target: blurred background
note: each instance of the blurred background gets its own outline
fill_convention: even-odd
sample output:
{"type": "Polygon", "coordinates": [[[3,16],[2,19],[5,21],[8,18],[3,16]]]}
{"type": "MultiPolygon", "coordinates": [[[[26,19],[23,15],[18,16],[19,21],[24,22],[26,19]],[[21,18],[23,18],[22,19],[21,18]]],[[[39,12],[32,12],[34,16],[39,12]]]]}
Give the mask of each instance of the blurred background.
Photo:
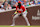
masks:
{"type": "Polygon", "coordinates": [[[0,0],[0,11],[9,10],[16,8],[16,7],[18,3],[18,1],[21,1],[22,5],[25,6],[31,6],[40,4],[40,0],[0,0]]]}
{"type": "MultiPolygon", "coordinates": [[[[12,10],[13,9],[14,10],[14,8],[16,8],[16,6],[18,5],[18,1],[21,1],[21,4],[25,7],[27,8],[27,7],[30,7],[30,6],[35,6],[35,7],[28,8],[28,11],[29,13],[28,13],[28,16],[27,16],[30,22],[31,22],[31,25],[40,25],[40,20],[37,21],[37,20],[32,20],[32,15],[34,17],[37,16],[38,19],[40,15],[39,16],[37,16],[37,11],[39,10],[40,11],[40,6],[36,6],[36,5],[40,5],[40,0],[0,0],[0,25],[7,25],[12,23],[12,16],[15,11],[8,11],[8,10],[12,10]],[[3,12],[2,14],[1,12],[3,12]],[[7,12],[6,11],[7,10],[7,12]]],[[[25,23],[26,26],[26,24],[25,22],[24,19],[22,20],[22,16],[18,19],[16,21],[21,21],[19,22],[18,23],[16,22],[16,24],[19,24],[20,25],[25,23]],[[18,20],[21,19],[22,21],[18,20]],[[23,22],[22,22],[23,21],[23,22]],[[22,22],[22,23],[21,23],[22,22]],[[20,24],[19,24],[20,23],[20,24]]],[[[40,13],[39,13],[40,14],[40,13]]]]}

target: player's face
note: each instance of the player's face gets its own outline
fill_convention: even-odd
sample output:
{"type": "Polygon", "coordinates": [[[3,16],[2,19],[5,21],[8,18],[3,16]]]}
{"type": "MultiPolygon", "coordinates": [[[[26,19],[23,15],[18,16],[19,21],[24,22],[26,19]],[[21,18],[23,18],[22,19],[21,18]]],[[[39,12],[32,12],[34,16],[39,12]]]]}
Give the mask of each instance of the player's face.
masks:
{"type": "Polygon", "coordinates": [[[18,2],[18,6],[21,6],[20,2],[19,4],[18,2]]]}

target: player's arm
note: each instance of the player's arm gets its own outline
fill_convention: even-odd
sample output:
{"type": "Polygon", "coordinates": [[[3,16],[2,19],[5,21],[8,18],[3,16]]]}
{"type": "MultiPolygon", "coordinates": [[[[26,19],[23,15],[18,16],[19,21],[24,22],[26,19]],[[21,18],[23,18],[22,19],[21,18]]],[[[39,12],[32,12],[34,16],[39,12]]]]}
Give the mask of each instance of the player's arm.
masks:
{"type": "Polygon", "coordinates": [[[16,12],[18,13],[19,10],[18,10],[16,6],[16,12]]]}
{"type": "Polygon", "coordinates": [[[25,7],[23,7],[23,13],[25,11],[25,7]]]}
{"type": "Polygon", "coordinates": [[[13,18],[14,14],[18,13],[17,12],[17,8],[16,6],[16,10],[15,12],[12,16],[13,18]]]}

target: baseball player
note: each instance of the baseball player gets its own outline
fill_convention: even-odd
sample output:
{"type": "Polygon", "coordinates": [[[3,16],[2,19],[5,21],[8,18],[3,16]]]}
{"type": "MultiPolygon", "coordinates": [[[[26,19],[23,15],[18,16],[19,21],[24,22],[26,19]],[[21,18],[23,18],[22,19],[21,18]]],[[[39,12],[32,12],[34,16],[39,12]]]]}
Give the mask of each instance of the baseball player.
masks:
{"type": "MultiPolygon", "coordinates": [[[[16,14],[13,18],[13,22],[11,26],[15,26],[15,19],[20,16],[22,15],[24,18],[28,26],[30,26],[30,24],[26,16],[27,14],[27,12],[24,6],[21,5],[21,1],[19,1],[17,6],[16,7],[16,14]]],[[[13,15],[12,14],[12,16],[13,16],[13,15]]]]}

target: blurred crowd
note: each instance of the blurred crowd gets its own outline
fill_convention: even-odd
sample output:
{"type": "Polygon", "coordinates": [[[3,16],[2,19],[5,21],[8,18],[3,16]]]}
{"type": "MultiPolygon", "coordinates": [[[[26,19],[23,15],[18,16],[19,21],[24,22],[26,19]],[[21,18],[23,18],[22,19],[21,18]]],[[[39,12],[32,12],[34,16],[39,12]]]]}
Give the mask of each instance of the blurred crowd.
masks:
{"type": "Polygon", "coordinates": [[[16,2],[14,1],[8,0],[10,1],[6,0],[3,2],[4,1],[0,2],[0,11],[3,10],[1,11],[5,10],[9,10],[15,8],[16,8],[16,2]]]}
{"type": "MultiPolygon", "coordinates": [[[[10,1],[6,0],[3,2],[2,0],[0,3],[0,11],[9,10],[16,8],[17,4],[18,6],[18,1],[20,0],[8,0],[10,1]]],[[[39,2],[40,4],[40,0],[38,2],[38,0],[32,0],[34,1],[27,0],[23,0],[25,1],[21,1],[23,6],[35,5],[35,2],[37,4],[39,2]]]]}

